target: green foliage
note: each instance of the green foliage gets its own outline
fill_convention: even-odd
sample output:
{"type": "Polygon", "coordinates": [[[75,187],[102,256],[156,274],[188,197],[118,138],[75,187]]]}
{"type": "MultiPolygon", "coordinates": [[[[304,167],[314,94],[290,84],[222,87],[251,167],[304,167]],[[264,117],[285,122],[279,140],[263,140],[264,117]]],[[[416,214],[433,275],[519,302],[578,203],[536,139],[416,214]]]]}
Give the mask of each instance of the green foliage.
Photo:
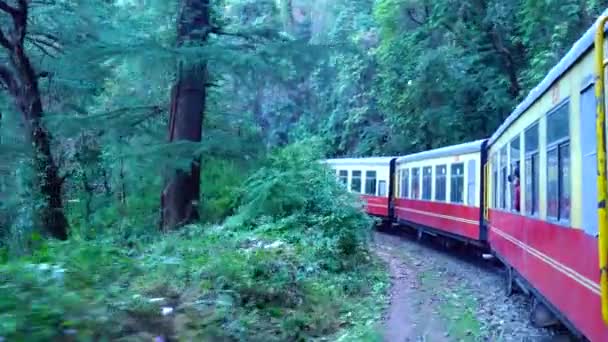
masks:
{"type": "MultiPolygon", "coordinates": [[[[360,209],[354,197],[345,192],[328,169],[317,160],[318,154],[307,142],[275,151],[241,188],[237,213],[222,226],[191,226],[171,234],[135,240],[118,236],[115,230],[98,233],[94,241],[74,237],[68,242],[39,241],[34,255],[0,263],[0,336],[8,340],[42,341],[60,338],[93,338],[147,340],[160,336],[177,339],[279,341],[349,336],[353,338],[373,333],[373,322],[379,317],[387,284],[386,274],[377,260],[368,252],[367,237],[372,223],[360,209]],[[162,315],[163,307],[174,309],[170,314],[162,315]]],[[[215,162],[219,171],[234,167],[215,162]]]]}
{"type": "Polygon", "coordinates": [[[321,253],[336,253],[339,258],[350,255],[356,255],[359,248],[364,247],[371,221],[361,210],[362,206],[355,196],[344,191],[344,187],[336,181],[335,173],[319,162],[321,155],[319,141],[311,140],[298,143],[279,150],[270,155],[266,164],[248,180],[240,195],[240,212],[228,223],[233,225],[254,226],[262,222],[266,225],[271,224],[274,229],[287,229],[296,231],[296,234],[322,234],[318,237],[322,243],[321,253]]]}

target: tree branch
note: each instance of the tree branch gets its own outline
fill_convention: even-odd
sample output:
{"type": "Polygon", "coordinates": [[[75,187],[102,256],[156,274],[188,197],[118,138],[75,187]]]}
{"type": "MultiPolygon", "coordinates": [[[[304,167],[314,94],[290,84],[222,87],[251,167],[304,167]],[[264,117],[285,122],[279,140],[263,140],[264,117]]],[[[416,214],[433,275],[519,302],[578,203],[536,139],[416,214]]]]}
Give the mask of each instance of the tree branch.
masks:
{"type": "Polygon", "coordinates": [[[0,46],[1,46],[9,50],[12,50],[12,45],[8,39],[7,39],[5,34],[0,27],[0,46]]]}
{"type": "Polygon", "coordinates": [[[46,56],[47,55],[52,58],[57,58],[57,56],[48,50],[50,49],[54,50],[55,53],[59,53],[59,54],[63,53],[62,49],[55,44],[54,43],[50,43],[46,41],[38,39],[32,37],[26,36],[26,40],[43,52],[46,56]]]}
{"type": "Polygon", "coordinates": [[[16,39],[14,43],[16,46],[18,43],[21,49],[23,44],[27,30],[28,6],[28,0],[18,0],[18,9],[17,14],[13,15],[14,31],[15,37],[16,39]]]}
{"type": "Polygon", "coordinates": [[[9,5],[4,1],[2,1],[0,0],[0,10],[5,12],[11,15],[11,16],[15,16],[19,14],[19,10],[9,5]]]}

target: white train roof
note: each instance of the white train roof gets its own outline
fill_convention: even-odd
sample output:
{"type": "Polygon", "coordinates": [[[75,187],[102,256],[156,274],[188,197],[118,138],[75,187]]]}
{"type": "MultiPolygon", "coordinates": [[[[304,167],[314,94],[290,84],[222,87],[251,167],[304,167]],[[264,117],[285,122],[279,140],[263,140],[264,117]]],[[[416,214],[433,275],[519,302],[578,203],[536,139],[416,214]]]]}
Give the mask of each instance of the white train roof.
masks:
{"type": "Polygon", "coordinates": [[[472,153],[481,151],[482,145],[488,139],[482,139],[476,141],[464,143],[462,144],[449,146],[413,154],[404,156],[397,159],[397,163],[401,163],[410,162],[428,159],[438,158],[455,155],[459,155],[463,154],[472,153]]]}
{"type": "MultiPolygon", "coordinates": [[[[577,42],[576,41],[568,52],[549,72],[545,77],[535,88],[531,90],[527,96],[514,110],[490,138],[489,143],[491,145],[525,112],[544,94],[548,91],[551,86],[579,60],[588,50],[594,46],[594,41],[596,29],[598,22],[596,21],[577,42]]],[[[608,15],[608,9],[605,9],[602,15],[608,15]]]]}
{"type": "Polygon", "coordinates": [[[339,158],[327,159],[323,161],[328,164],[335,165],[377,165],[384,166],[389,165],[391,160],[398,157],[362,157],[360,158],[339,158]]]}

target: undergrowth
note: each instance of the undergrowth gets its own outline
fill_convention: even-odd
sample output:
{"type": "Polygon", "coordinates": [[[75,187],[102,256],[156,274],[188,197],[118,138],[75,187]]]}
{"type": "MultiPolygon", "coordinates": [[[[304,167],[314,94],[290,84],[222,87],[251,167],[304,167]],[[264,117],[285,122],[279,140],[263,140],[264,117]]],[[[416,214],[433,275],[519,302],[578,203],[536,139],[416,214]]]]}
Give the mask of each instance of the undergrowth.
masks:
{"type": "Polygon", "coordinates": [[[67,242],[42,242],[32,255],[0,263],[0,339],[21,341],[78,340],[108,340],[149,341],[159,336],[167,340],[272,341],[377,339],[374,327],[383,306],[387,280],[385,271],[368,249],[367,243],[372,222],[360,209],[358,202],[337,183],[333,174],[316,161],[317,154],[300,145],[286,148],[272,155],[266,164],[254,174],[238,192],[233,215],[224,224],[212,226],[193,225],[172,233],[128,243],[109,234],[92,240],[77,236],[67,242]]]}

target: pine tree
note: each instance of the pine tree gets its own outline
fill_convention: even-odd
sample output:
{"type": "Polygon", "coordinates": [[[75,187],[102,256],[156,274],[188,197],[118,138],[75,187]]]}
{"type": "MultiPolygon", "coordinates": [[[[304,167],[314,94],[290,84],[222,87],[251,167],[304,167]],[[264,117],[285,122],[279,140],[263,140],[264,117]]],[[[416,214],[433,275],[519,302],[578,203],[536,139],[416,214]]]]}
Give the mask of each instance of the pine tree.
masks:
{"type": "MultiPolygon", "coordinates": [[[[172,90],[169,126],[169,142],[185,141],[200,142],[202,135],[202,129],[206,100],[207,65],[204,60],[195,61],[187,59],[179,62],[176,82],[172,90]]],[[[198,206],[200,198],[200,157],[196,157],[192,162],[189,170],[174,170],[169,177],[165,188],[162,194],[162,228],[166,230],[195,221],[199,219],[198,206]]],[[[211,31],[210,14],[210,0],[181,0],[180,5],[180,12],[177,24],[177,47],[182,47],[194,45],[204,45],[211,31]]]]}
{"type": "Polygon", "coordinates": [[[28,20],[29,2],[25,0],[19,0],[16,6],[11,5],[4,1],[0,1],[0,11],[11,18],[11,27],[6,32],[0,26],[0,46],[5,54],[3,62],[0,66],[0,80],[4,88],[10,95],[16,107],[22,115],[26,125],[29,139],[34,147],[34,153],[33,162],[37,178],[37,189],[43,197],[43,203],[39,213],[41,226],[52,236],[64,240],[68,237],[68,223],[63,211],[62,190],[64,178],[59,175],[59,170],[51,151],[51,134],[44,126],[42,121],[44,113],[39,85],[39,79],[48,75],[35,69],[25,47],[26,36],[28,32],[28,20]]]}

